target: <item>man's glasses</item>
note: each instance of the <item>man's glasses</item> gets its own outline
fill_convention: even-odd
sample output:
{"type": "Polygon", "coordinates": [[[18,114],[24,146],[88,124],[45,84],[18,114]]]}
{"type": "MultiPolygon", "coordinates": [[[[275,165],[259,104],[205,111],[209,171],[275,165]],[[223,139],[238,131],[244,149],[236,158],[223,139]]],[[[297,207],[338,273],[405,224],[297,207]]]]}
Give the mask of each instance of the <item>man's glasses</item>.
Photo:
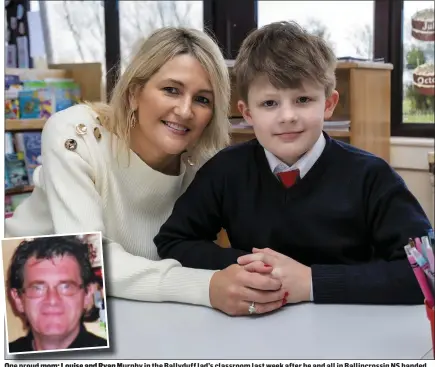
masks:
{"type": "MultiPolygon", "coordinates": [[[[27,287],[23,288],[23,293],[29,298],[40,298],[44,297],[47,293],[49,286],[45,283],[34,283],[27,287]]],[[[83,284],[78,284],[74,282],[62,282],[58,284],[53,288],[56,288],[58,294],[62,296],[72,296],[76,294],[83,288],[83,284]]]]}

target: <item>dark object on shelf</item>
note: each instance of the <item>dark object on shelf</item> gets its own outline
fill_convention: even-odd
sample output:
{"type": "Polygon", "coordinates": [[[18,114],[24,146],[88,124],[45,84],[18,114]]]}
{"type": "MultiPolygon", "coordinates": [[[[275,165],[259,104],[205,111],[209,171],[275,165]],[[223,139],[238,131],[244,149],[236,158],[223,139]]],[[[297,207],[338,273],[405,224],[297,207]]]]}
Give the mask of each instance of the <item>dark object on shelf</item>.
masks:
{"type": "Polygon", "coordinates": [[[7,22],[6,36],[7,52],[6,67],[14,67],[21,68],[19,67],[32,68],[33,66],[32,60],[30,54],[29,26],[28,25],[27,12],[30,11],[30,0],[12,0],[5,3],[6,22],[7,22]]]}
{"type": "Polygon", "coordinates": [[[337,60],[343,62],[378,62],[382,63],[385,62],[384,58],[367,59],[363,58],[359,58],[347,56],[343,57],[338,57],[337,60]]]}

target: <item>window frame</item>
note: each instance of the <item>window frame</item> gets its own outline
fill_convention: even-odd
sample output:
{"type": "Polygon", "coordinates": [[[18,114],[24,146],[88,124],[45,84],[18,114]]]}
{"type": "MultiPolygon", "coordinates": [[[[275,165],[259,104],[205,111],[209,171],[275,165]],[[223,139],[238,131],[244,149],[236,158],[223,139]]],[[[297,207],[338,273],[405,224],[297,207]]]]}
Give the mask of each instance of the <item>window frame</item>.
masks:
{"type": "Polygon", "coordinates": [[[110,101],[111,96],[117,80],[121,57],[120,34],[119,0],[114,0],[112,1],[104,1],[103,5],[104,9],[105,44],[106,79],[106,100],[110,101]]]}
{"type": "Polygon", "coordinates": [[[393,64],[394,67],[391,74],[391,136],[408,137],[435,138],[435,124],[429,123],[403,123],[403,31],[404,17],[403,12],[404,0],[375,0],[374,37],[375,35],[374,52],[374,58],[384,58],[386,62],[393,64]]]}
{"type": "MultiPolygon", "coordinates": [[[[394,67],[391,74],[391,136],[412,137],[435,137],[435,124],[429,123],[403,123],[403,8],[404,0],[374,0],[374,21],[373,25],[374,41],[374,58],[383,58],[387,63],[391,63],[394,67]]],[[[204,0],[204,26],[213,32],[224,53],[226,58],[236,58],[238,48],[246,35],[252,30],[257,28],[257,0],[241,0],[236,2],[229,0],[204,0]],[[230,27],[231,23],[237,23],[237,27],[230,27]]]]}
{"type": "MultiPolygon", "coordinates": [[[[374,21],[373,25],[374,41],[374,57],[383,59],[394,66],[391,75],[391,136],[414,137],[435,137],[435,124],[429,123],[403,123],[403,12],[404,0],[374,0],[374,21]]],[[[252,30],[257,29],[257,0],[203,0],[203,18],[204,30],[216,39],[226,59],[234,59],[244,39],[252,30]]],[[[104,2],[105,50],[107,98],[109,98],[116,82],[117,74],[121,56],[120,41],[119,0],[104,2]]]]}
{"type": "Polygon", "coordinates": [[[251,31],[257,29],[257,0],[203,0],[203,12],[204,30],[215,38],[219,45],[226,59],[235,59],[239,49],[243,41],[251,31]]]}

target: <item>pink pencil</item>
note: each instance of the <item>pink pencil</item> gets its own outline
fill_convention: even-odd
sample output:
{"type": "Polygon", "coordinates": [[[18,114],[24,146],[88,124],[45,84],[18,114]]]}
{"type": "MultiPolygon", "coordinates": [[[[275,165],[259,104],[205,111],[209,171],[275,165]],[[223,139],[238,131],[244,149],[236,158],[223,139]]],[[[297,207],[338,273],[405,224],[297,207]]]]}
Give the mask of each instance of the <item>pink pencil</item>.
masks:
{"type": "Polygon", "coordinates": [[[425,251],[423,252],[429,262],[430,268],[433,271],[431,272],[435,272],[434,254],[431,246],[429,242],[429,240],[427,236],[423,237],[422,238],[422,249],[425,251]]]}
{"type": "Polygon", "coordinates": [[[426,301],[431,309],[432,308],[434,307],[434,300],[431,289],[430,288],[424,273],[423,271],[418,265],[415,259],[410,250],[410,248],[408,244],[405,248],[408,260],[410,264],[413,269],[414,273],[419,284],[426,301]]]}
{"type": "Polygon", "coordinates": [[[420,253],[423,254],[425,253],[422,250],[422,246],[420,238],[419,239],[418,237],[414,239],[415,245],[415,246],[420,253]]]}

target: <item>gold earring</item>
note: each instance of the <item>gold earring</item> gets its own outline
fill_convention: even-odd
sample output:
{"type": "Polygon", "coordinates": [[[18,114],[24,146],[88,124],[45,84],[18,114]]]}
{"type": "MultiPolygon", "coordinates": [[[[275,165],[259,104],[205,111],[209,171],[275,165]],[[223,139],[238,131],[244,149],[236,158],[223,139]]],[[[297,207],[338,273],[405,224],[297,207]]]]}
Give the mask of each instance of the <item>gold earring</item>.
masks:
{"type": "Polygon", "coordinates": [[[128,123],[130,127],[130,128],[134,128],[136,126],[137,122],[136,115],[136,111],[134,110],[130,110],[128,118],[128,123]]]}

